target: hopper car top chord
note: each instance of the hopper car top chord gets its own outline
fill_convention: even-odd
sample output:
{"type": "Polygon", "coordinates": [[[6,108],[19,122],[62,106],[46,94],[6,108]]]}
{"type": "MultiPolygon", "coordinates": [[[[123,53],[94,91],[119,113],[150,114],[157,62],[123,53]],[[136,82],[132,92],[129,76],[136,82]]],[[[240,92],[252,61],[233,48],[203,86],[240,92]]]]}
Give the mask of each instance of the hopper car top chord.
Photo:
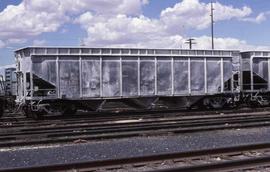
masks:
{"type": "Polygon", "coordinates": [[[264,51],[252,51],[248,52],[217,50],[190,50],[168,49],[144,49],[122,48],[98,48],[76,47],[27,47],[15,51],[16,62],[17,66],[18,90],[17,101],[25,112],[33,114],[43,114],[58,111],[66,114],[71,113],[75,113],[77,109],[84,109],[94,111],[101,110],[106,102],[115,101],[124,103],[136,109],[150,109],[157,108],[156,104],[161,104],[167,108],[190,108],[194,106],[201,106],[209,108],[221,108],[227,106],[235,106],[241,103],[252,105],[269,105],[270,100],[269,95],[270,85],[269,80],[270,52],[264,51]]]}

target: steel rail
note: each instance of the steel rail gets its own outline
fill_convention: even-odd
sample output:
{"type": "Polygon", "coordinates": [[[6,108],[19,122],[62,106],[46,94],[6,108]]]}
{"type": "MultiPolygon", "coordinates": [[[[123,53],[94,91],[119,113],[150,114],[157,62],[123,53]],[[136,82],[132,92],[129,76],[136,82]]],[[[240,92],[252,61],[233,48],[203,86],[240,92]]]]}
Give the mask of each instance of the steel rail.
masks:
{"type": "MultiPolygon", "coordinates": [[[[226,162],[211,164],[207,164],[188,167],[171,168],[167,169],[159,170],[154,170],[151,172],[213,172],[220,171],[218,172],[227,171],[232,171],[241,170],[247,168],[253,168],[266,166],[270,166],[270,155],[267,155],[267,156],[255,158],[245,159],[238,160],[234,160],[226,162]]],[[[250,171],[250,170],[251,169],[247,170],[250,171]]]]}
{"type": "Polygon", "coordinates": [[[54,171],[56,172],[72,170],[74,171],[81,170],[93,171],[97,170],[102,171],[114,171],[111,169],[126,169],[130,170],[135,169],[139,169],[142,167],[147,167],[145,171],[152,171],[148,169],[160,172],[166,172],[183,171],[187,172],[194,171],[212,171],[231,170],[245,168],[255,167],[270,164],[270,143],[260,143],[258,144],[253,144],[219,148],[211,149],[206,149],[197,151],[193,151],[178,153],[163,154],[159,154],[147,156],[135,157],[119,159],[113,159],[94,161],[72,163],[54,164],[45,166],[23,167],[4,169],[0,169],[0,172],[4,171],[7,172],[18,172],[16,171],[24,172],[47,171],[54,171]],[[169,162],[173,165],[180,167],[173,167],[175,168],[169,167],[164,170],[164,165],[169,162]],[[205,160],[205,162],[199,161],[197,160],[205,160]],[[178,163],[181,162],[181,165],[178,163]]]}
{"type": "MultiPolygon", "coordinates": [[[[208,124],[233,123],[244,121],[242,122],[256,121],[260,121],[264,120],[266,121],[270,119],[270,115],[266,115],[260,116],[261,115],[257,115],[253,116],[235,116],[223,117],[225,116],[207,118],[187,119],[177,119],[179,118],[154,120],[133,121],[129,122],[127,121],[123,123],[112,122],[104,123],[88,124],[88,122],[81,122],[78,124],[73,124],[67,125],[65,124],[64,126],[56,124],[52,125],[51,123],[49,126],[43,127],[33,127],[31,126],[27,128],[19,128],[17,132],[13,130],[10,130],[13,132],[9,133],[4,133],[4,134],[0,132],[0,136],[9,135],[14,135],[18,134],[23,133],[27,134],[29,131],[29,134],[42,134],[43,131],[48,133],[53,132],[65,131],[65,129],[69,129],[66,131],[77,129],[77,130],[94,129],[94,130],[101,129],[114,129],[128,127],[128,128],[135,127],[142,127],[158,125],[164,126],[168,125],[172,126],[173,125],[181,125],[182,127],[186,126],[203,125],[207,123],[208,124]]],[[[7,129],[5,132],[8,131],[7,129]]]]}
{"type": "MultiPolygon", "coordinates": [[[[168,116],[184,116],[205,115],[212,115],[222,113],[226,114],[241,113],[252,113],[265,112],[270,109],[270,108],[254,108],[252,109],[236,109],[214,110],[207,110],[203,111],[199,110],[192,110],[186,111],[188,110],[175,110],[143,111],[131,111],[115,113],[116,112],[102,112],[96,113],[98,112],[83,113],[71,116],[61,116],[57,115],[47,116],[42,119],[42,121],[46,121],[48,122],[52,120],[59,120],[68,121],[77,120],[78,118],[83,120],[86,119],[95,121],[98,117],[98,120],[111,120],[115,118],[115,117],[122,118],[126,118],[127,116],[132,118],[143,117],[147,118],[147,117],[151,118],[158,117],[165,117],[164,114],[166,114],[166,118],[168,116]]],[[[40,122],[40,120],[34,120],[20,116],[18,117],[12,117],[4,118],[0,119],[0,122],[29,122],[31,123],[40,122]]]]}
{"type": "Polygon", "coordinates": [[[183,124],[187,123],[190,124],[207,121],[211,121],[209,120],[216,121],[222,120],[225,122],[226,119],[231,121],[244,119],[246,120],[256,118],[256,119],[260,119],[265,118],[266,120],[270,117],[270,113],[268,114],[255,114],[251,115],[251,114],[247,115],[237,114],[231,115],[233,114],[227,115],[213,115],[197,117],[173,117],[153,118],[155,119],[147,118],[135,118],[131,118],[123,119],[124,122],[126,119],[126,122],[118,123],[117,121],[121,121],[122,119],[115,118],[114,120],[110,121],[104,121],[106,122],[101,121],[93,123],[91,121],[85,120],[80,120],[66,123],[62,121],[50,121],[50,123],[45,122],[45,123],[42,122],[35,125],[26,126],[18,126],[15,124],[6,124],[0,123],[0,128],[2,128],[6,130],[4,131],[9,131],[9,127],[13,129],[10,131],[14,131],[14,128],[21,131],[25,132],[30,131],[54,130],[65,129],[74,128],[72,129],[79,128],[89,127],[94,128],[100,128],[111,126],[118,126],[146,124],[156,123],[154,124],[163,123],[168,123],[172,122],[176,123],[177,122],[183,124]],[[131,120],[131,122],[128,121],[131,120]]]}
{"type": "Polygon", "coordinates": [[[187,122],[177,122],[177,120],[168,122],[160,122],[142,123],[144,124],[139,123],[122,124],[110,126],[111,125],[105,126],[107,124],[103,124],[103,126],[96,127],[91,127],[89,128],[88,126],[84,127],[81,126],[77,127],[68,126],[63,129],[59,130],[58,130],[57,126],[56,129],[52,128],[52,130],[34,130],[36,131],[25,130],[21,132],[17,133],[4,134],[4,135],[0,134],[0,138],[2,136],[14,136],[24,134],[22,135],[31,134],[54,134],[55,137],[56,136],[66,135],[65,136],[73,135],[75,130],[76,131],[77,131],[76,135],[82,131],[83,131],[82,134],[91,133],[100,133],[121,132],[130,131],[143,130],[164,129],[169,128],[167,129],[179,128],[179,127],[183,128],[203,126],[216,125],[228,125],[240,123],[245,123],[245,124],[253,122],[259,122],[263,121],[266,124],[268,121],[270,124],[270,116],[268,117],[256,117],[244,119],[230,119],[224,120],[220,119],[206,120],[202,120],[187,122]]]}
{"type": "Polygon", "coordinates": [[[7,136],[7,141],[4,136],[1,138],[0,147],[15,146],[23,146],[40,144],[59,143],[72,142],[77,139],[83,139],[88,141],[90,140],[111,139],[132,137],[157,135],[174,133],[175,134],[183,133],[200,132],[205,131],[222,130],[229,129],[246,128],[255,127],[270,126],[270,121],[264,121],[258,122],[253,122],[245,124],[239,123],[228,125],[221,124],[217,125],[211,125],[207,124],[203,126],[189,127],[184,127],[178,126],[173,128],[169,126],[165,127],[161,127],[158,129],[159,126],[153,126],[147,129],[147,128],[139,130],[139,128],[133,129],[129,129],[109,130],[106,132],[101,130],[97,132],[76,132],[56,134],[49,134],[45,136],[43,135],[37,136],[39,135],[29,135],[29,137],[22,135],[21,139],[11,136],[7,136]]]}
{"type": "Polygon", "coordinates": [[[72,142],[77,139],[94,140],[118,138],[122,138],[144,136],[155,136],[161,134],[161,135],[197,132],[216,130],[235,129],[240,128],[263,127],[270,126],[270,116],[268,112],[263,114],[258,114],[254,113],[253,115],[247,114],[237,114],[219,115],[196,117],[175,117],[147,119],[141,121],[118,123],[112,121],[92,123],[88,121],[84,121],[79,120],[79,123],[74,122],[63,124],[62,121],[55,121],[46,126],[42,126],[42,122],[41,120],[37,126],[26,126],[17,128],[2,130],[0,132],[0,147],[15,146],[23,146],[41,144],[72,142]],[[60,124],[56,123],[60,122],[60,124]]]}

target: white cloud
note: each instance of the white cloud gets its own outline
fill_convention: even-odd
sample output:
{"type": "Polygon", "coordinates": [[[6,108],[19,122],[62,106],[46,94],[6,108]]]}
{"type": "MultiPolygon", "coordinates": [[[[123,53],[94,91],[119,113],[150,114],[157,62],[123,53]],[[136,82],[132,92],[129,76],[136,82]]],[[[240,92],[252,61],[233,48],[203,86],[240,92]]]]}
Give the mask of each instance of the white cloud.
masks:
{"type": "MultiPolygon", "coordinates": [[[[101,47],[104,46],[111,47],[109,46],[118,47],[136,47],[159,48],[188,48],[188,45],[184,44],[186,38],[180,35],[173,32],[168,32],[165,25],[160,20],[154,19],[150,19],[143,16],[135,17],[129,17],[125,15],[118,15],[112,18],[107,19],[106,17],[100,16],[95,16],[89,12],[80,16],[75,22],[81,24],[83,28],[87,31],[88,37],[84,41],[85,45],[101,47]]],[[[240,49],[244,50],[249,49],[255,49],[258,47],[249,45],[244,41],[233,38],[215,38],[216,49],[240,49]]],[[[197,43],[193,48],[202,49],[211,49],[211,38],[207,36],[202,36],[200,37],[195,37],[197,43]]]]}
{"type": "MultiPolygon", "coordinates": [[[[211,23],[210,18],[210,11],[211,7],[210,4],[202,3],[204,2],[199,2],[199,0],[183,0],[182,2],[178,3],[173,7],[170,7],[162,11],[160,16],[161,20],[161,21],[165,23],[169,30],[178,30],[174,28],[182,28],[179,26],[183,26],[188,29],[188,28],[203,29],[207,28],[210,24],[211,23]]],[[[241,19],[241,18],[249,16],[252,12],[252,10],[248,7],[243,7],[242,9],[234,8],[230,6],[223,5],[217,2],[218,3],[214,3],[215,12],[214,15],[214,19],[215,21],[230,20],[234,18],[237,19],[241,19]]]]}
{"type": "Polygon", "coordinates": [[[84,41],[85,43],[93,45],[99,45],[122,44],[135,44],[139,42],[144,42],[154,38],[157,36],[161,36],[165,32],[163,27],[158,20],[150,19],[146,17],[142,16],[134,17],[129,17],[125,15],[117,15],[108,19],[106,16],[95,16],[89,12],[87,12],[79,17],[75,22],[81,24],[84,29],[87,30],[88,36],[84,41]]]}
{"type": "Polygon", "coordinates": [[[0,41],[0,48],[4,48],[5,47],[5,43],[1,40],[0,41]]]}
{"type": "Polygon", "coordinates": [[[46,45],[47,41],[46,43],[46,40],[33,40],[33,46],[42,46],[46,45]]]}
{"type": "Polygon", "coordinates": [[[21,44],[27,42],[27,39],[24,38],[20,39],[15,38],[11,38],[7,40],[6,43],[9,44],[21,44]]]}
{"type": "MultiPolygon", "coordinates": [[[[143,16],[142,11],[142,6],[148,4],[150,0],[55,0],[23,0],[18,6],[10,5],[0,13],[0,47],[8,46],[8,44],[24,43],[30,38],[32,39],[39,34],[47,32],[54,32],[61,29],[64,34],[66,29],[60,27],[67,23],[71,23],[80,24],[83,29],[87,32],[87,38],[83,39],[85,44],[93,46],[123,46],[146,47],[178,47],[182,46],[185,39],[184,32],[189,29],[204,29],[210,26],[210,4],[202,2],[198,0],[184,0],[171,7],[162,10],[158,19],[154,19],[143,16]]],[[[236,20],[257,23],[266,20],[268,13],[261,13],[255,18],[250,17],[252,13],[252,9],[248,7],[237,8],[216,2],[214,3],[215,13],[215,22],[236,19],[236,20]]],[[[236,45],[231,47],[241,47],[248,46],[245,42],[231,38],[217,38],[215,44],[230,48],[229,45],[236,45]]],[[[205,36],[197,37],[198,45],[207,47],[210,45],[209,38],[205,36]]],[[[44,45],[46,40],[33,40],[33,45],[44,45]]]]}
{"type": "Polygon", "coordinates": [[[245,21],[259,24],[265,21],[266,19],[267,21],[267,18],[270,14],[270,12],[263,12],[258,15],[257,16],[257,17],[253,18],[251,17],[247,17],[240,20],[245,21]]]}
{"type": "MultiPolygon", "coordinates": [[[[270,47],[268,46],[257,46],[248,44],[246,41],[233,38],[229,38],[216,38],[214,39],[215,45],[215,49],[222,49],[239,50],[243,51],[248,50],[263,50],[270,49],[270,47]]],[[[194,48],[201,49],[211,49],[211,37],[207,36],[203,36],[199,37],[196,37],[194,42],[198,43],[194,45],[194,48]]]]}
{"type": "MultiPolygon", "coordinates": [[[[7,39],[7,40],[11,38],[16,39],[20,39],[40,34],[44,32],[54,32],[68,19],[62,12],[57,10],[57,7],[55,10],[49,9],[43,11],[39,6],[30,4],[30,2],[35,2],[33,1],[26,0],[17,6],[8,6],[5,10],[0,13],[0,37],[7,39]]],[[[48,4],[52,4],[48,0],[48,4]]]]}
{"type": "MultiPolygon", "coordinates": [[[[209,14],[210,8],[210,4],[203,3],[196,0],[183,0],[183,1],[170,8],[164,9],[161,13],[159,19],[152,19],[142,15],[138,16],[129,16],[124,14],[114,15],[110,16],[110,17],[89,12],[83,14],[74,21],[79,24],[80,24],[82,28],[86,30],[88,36],[84,40],[84,44],[91,46],[138,47],[174,48],[187,47],[184,43],[186,38],[182,35],[185,29],[202,29],[210,26],[210,18],[209,14]]],[[[219,3],[215,3],[215,21],[230,20],[232,19],[243,20],[251,14],[252,10],[247,7],[239,8],[223,5],[219,3]]],[[[215,38],[216,48],[223,49],[234,49],[257,48],[249,45],[244,41],[232,38],[215,38]]],[[[197,45],[193,46],[200,49],[207,48],[211,48],[211,39],[206,36],[196,37],[197,45]]]]}
{"type": "Polygon", "coordinates": [[[15,42],[9,39],[18,40],[23,40],[27,38],[31,38],[45,32],[54,32],[58,30],[64,23],[69,22],[72,17],[80,14],[87,11],[91,11],[95,14],[111,15],[118,14],[137,15],[141,14],[141,7],[148,2],[144,0],[90,0],[92,1],[86,0],[24,0],[18,5],[10,5],[5,8],[0,14],[0,36],[2,41],[6,44],[15,42]]]}
{"type": "Polygon", "coordinates": [[[143,5],[149,4],[149,1],[151,0],[142,0],[143,5]]]}
{"type": "Polygon", "coordinates": [[[81,13],[87,10],[98,14],[110,14],[108,15],[115,14],[123,14],[134,15],[141,14],[142,11],[141,6],[147,4],[147,0],[90,0],[92,1],[86,0],[64,0],[66,1],[60,0],[56,0],[61,5],[61,9],[65,11],[76,13],[81,13]]]}

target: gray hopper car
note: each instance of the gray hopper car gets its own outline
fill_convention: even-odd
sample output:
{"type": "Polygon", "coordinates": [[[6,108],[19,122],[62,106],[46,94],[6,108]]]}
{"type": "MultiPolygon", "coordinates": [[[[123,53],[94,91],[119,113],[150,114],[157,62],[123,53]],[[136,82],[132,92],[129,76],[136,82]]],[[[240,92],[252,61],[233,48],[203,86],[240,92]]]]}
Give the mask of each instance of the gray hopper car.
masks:
{"type": "MultiPolygon", "coordinates": [[[[232,104],[241,98],[242,81],[240,76],[244,75],[240,66],[243,60],[239,51],[209,50],[190,50],[168,49],[142,49],[120,48],[97,48],[75,47],[28,47],[17,50],[15,53],[17,65],[18,89],[17,101],[27,114],[40,114],[57,111],[64,113],[73,113],[78,109],[84,109],[96,111],[101,110],[106,102],[115,101],[121,102],[136,109],[146,109],[157,108],[161,106],[167,108],[189,108],[199,103],[205,106],[217,108],[232,104]]],[[[245,90],[249,93],[250,90],[245,90]]]]}

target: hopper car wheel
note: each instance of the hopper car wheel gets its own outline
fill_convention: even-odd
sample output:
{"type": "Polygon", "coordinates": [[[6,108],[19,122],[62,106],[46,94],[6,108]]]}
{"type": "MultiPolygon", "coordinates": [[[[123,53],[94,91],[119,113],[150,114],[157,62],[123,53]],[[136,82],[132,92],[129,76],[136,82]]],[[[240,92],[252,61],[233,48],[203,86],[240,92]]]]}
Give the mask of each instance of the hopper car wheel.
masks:
{"type": "Polygon", "coordinates": [[[224,107],[226,103],[226,98],[222,97],[215,97],[210,99],[210,104],[212,108],[216,109],[220,109],[224,107]]]}
{"type": "Polygon", "coordinates": [[[215,109],[219,109],[223,108],[226,104],[227,103],[227,99],[223,97],[211,97],[207,98],[203,100],[203,104],[206,108],[215,109]]]}
{"type": "Polygon", "coordinates": [[[76,114],[77,110],[76,106],[72,105],[69,106],[64,108],[63,107],[62,115],[72,115],[76,114]]]}
{"type": "Polygon", "coordinates": [[[260,104],[256,101],[251,101],[251,100],[246,103],[249,107],[260,107],[260,104]]]}
{"type": "Polygon", "coordinates": [[[23,115],[27,117],[27,118],[31,118],[30,111],[28,106],[24,106],[22,109],[23,115]]]}
{"type": "Polygon", "coordinates": [[[47,113],[43,110],[39,111],[33,111],[32,112],[31,107],[25,106],[24,108],[23,106],[23,111],[24,115],[28,118],[39,119],[47,113]]]}

